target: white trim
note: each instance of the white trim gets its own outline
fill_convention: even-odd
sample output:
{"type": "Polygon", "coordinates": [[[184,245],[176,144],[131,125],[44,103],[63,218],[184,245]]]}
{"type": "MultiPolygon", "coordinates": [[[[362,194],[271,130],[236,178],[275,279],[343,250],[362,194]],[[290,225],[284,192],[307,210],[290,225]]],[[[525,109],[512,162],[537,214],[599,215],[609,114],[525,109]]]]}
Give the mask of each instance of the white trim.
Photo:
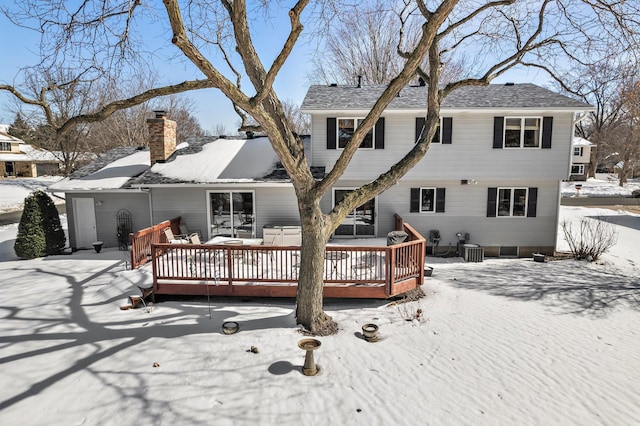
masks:
{"type": "MultiPolygon", "coordinates": [[[[495,115],[513,114],[523,112],[530,114],[541,114],[575,112],[590,112],[595,111],[594,107],[589,106],[587,107],[538,107],[534,108],[526,107],[516,108],[518,107],[509,108],[503,107],[489,108],[485,107],[465,108],[451,108],[441,107],[440,112],[444,117],[450,114],[467,113],[489,113],[495,115]]],[[[351,109],[307,109],[301,110],[302,113],[334,116],[339,115],[349,116],[360,115],[366,116],[370,111],[370,109],[356,108],[351,109]]],[[[424,116],[427,114],[426,108],[405,108],[401,109],[384,109],[384,115],[393,114],[416,114],[424,116]]]]}
{"type": "Polygon", "coordinates": [[[570,167],[573,169],[573,167],[578,167],[578,172],[576,172],[574,173],[572,169],[571,171],[571,175],[584,175],[585,169],[585,165],[583,164],[574,164],[570,167]]]}
{"type": "Polygon", "coordinates": [[[175,189],[184,188],[203,188],[203,186],[212,188],[221,187],[231,187],[243,189],[246,188],[255,188],[256,186],[265,187],[291,187],[294,185],[290,182],[275,182],[253,181],[249,182],[229,181],[222,181],[220,182],[185,183],[185,184],[180,183],[158,184],[140,184],[132,185],[132,188],[139,188],[143,189],[148,188],[171,188],[175,189]]]}
{"type": "Polygon", "coordinates": [[[503,149],[541,149],[542,145],[543,123],[543,116],[505,116],[503,119],[503,135],[502,137],[503,149]],[[520,119],[520,146],[516,147],[510,147],[506,146],[507,119],[520,119]],[[539,120],[538,137],[538,142],[536,146],[524,146],[525,138],[526,125],[525,124],[527,119],[534,119],[539,120]]]}
{"type": "Polygon", "coordinates": [[[498,187],[496,197],[496,218],[526,218],[528,211],[529,191],[529,187],[498,187]],[[524,214],[521,216],[514,216],[513,211],[515,202],[514,193],[515,190],[525,190],[525,197],[524,214]],[[500,197],[500,190],[511,190],[510,201],[510,210],[509,215],[499,215],[500,197]]]}
{"type": "MultiPolygon", "coordinates": [[[[374,212],[373,216],[374,226],[374,230],[373,235],[367,235],[355,234],[355,232],[349,235],[335,235],[335,229],[333,234],[332,232],[332,238],[352,238],[357,237],[368,238],[372,238],[377,236],[378,227],[378,223],[377,219],[378,215],[378,196],[373,198],[374,204],[374,212]]],[[[332,210],[335,206],[335,193],[337,190],[344,191],[353,191],[359,188],[357,187],[333,187],[331,192],[332,200],[332,210]]],[[[357,207],[352,210],[354,213],[357,207]]],[[[339,226],[343,224],[341,223],[339,226]]]]}
{"type": "MultiPolygon", "coordinates": [[[[359,121],[363,121],[365,117],[343,116],[336,116],[336,150],[342,150],[345,148],[340,146],[340,126],[339,124],[340,120],[353,120],[354,124],[353,132],[359,127],[359,121]]],[[[371,139],[371,147],[358,147],[358,150],[375,150],[375,123],[370,131],[372,136],[371,139]]]]}
{"type": "Polygon", "coordinates": [[[212,224],[210,195],[213,193],[219,194],[220,193],[230,193],[230,213],[232,234],[235,234],[235,227],[233,224],[235,220],[234,216],[233,201],[232,193],[237,192],[247,192],[252,194],[253,213],[252,211],[253,221],[251,226],[252,230],[252,235],[256,236],[256,228],[257,216],[256,205],[257,207],[255,190],[240,190],[237,188],[232,189],[208,190],[205,191],[205,200],[207,216],[207,230],[208,240],[214,237],[212,234],[212,224]]]}
{"type": "Polygon", "coordinates": [[[421,214],[432,214],[436,213],[437,187],[419,187],[419,208],[418,213],[421,214]],[[427,211],[423,211],[422,208],[422,190],[433,190],[432,209],[433,210],[427,211]]]}

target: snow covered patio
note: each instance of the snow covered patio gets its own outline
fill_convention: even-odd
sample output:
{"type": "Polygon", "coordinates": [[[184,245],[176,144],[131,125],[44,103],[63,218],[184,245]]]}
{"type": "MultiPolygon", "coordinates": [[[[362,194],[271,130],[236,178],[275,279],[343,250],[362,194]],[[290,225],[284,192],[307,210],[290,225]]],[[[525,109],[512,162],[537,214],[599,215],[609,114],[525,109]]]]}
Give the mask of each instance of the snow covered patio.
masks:
{"type": "MultiPolygon", "coordinates": [[[[116,249],[78,251],[72,255],[18,261],[9,251],[17,228],[0,228],[2,291],[0,331],[0,424],[144,424],[286,425],[291,424],[444,425],[459,424],[632,425],[640,418],[639,274],[636,245],[640,238],[639,217],[610,210],[601,212],[618,219],[619,243],[600,262],[591,264],[570,260],[539,263],[526,259],[487,259],[482,263],[465,263],[457,258],[428,260],[435,272],[425,283],[426,299],[400,304],[377,300],[326,300],[325,309],[341,325],[338,335],[321,338],[322,345],[314,354],[320,373],[312,378],[301,373],[305,353],[296,346],[303,337],[295,323],[293,299],[211,297],[211,312],[206,297],[187,297],[155,304],[151,309],[119,309],[136,290],[135,281],[145,278],[125,270],[122,253],[116,249]],[[361,338],[361,325],[372,322],[380,326],[380,341],[370,344],[361,338]],[[221,334],[223,321],[238,321],[241,331],[232,335],[221,334]]],[[[594,209],[562,208],[567,215],[596,215],[594,209]]]]}

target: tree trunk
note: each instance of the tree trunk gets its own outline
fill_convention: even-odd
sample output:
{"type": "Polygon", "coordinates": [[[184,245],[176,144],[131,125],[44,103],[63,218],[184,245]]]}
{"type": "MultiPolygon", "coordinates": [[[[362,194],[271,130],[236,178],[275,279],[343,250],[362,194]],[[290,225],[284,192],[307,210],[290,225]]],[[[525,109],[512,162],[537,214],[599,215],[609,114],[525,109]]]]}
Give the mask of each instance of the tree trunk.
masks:
{"type": "Polygon", "coordinates": [[[337,324],[323,310],[323,292],[324,258],[326,244],[329,238],[325,234],[324,219],[323,214],[317,202],[308,203],[300,202],[300,211],[302,230],[302,246],[296,305],[296,315],[297,323],[302,325],[306,330],[316,335],[326,335],[335,334],[338,330],[337,324]]]}
{"type": "Polygon", "coordinates": [[[619,179],[619,186],[622,187],[627,183],[627,178],[628,172],[627,168],[623,166],[624,167],[620,168],[618,173],[619,179]]]}

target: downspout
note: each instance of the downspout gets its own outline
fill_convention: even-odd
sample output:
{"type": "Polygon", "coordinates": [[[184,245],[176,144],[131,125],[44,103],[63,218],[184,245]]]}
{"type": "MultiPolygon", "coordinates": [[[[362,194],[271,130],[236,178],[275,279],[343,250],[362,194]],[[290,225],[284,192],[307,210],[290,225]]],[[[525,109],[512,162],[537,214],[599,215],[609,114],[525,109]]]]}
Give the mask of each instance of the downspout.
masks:
{"type": "Polygon", "coordinates": [[[149,204],[150,222],[150,226],[153,226],[154,224],[152,197],[152,192],[150,188],[146,188],[144,189],[148,194],[149,204]]]}

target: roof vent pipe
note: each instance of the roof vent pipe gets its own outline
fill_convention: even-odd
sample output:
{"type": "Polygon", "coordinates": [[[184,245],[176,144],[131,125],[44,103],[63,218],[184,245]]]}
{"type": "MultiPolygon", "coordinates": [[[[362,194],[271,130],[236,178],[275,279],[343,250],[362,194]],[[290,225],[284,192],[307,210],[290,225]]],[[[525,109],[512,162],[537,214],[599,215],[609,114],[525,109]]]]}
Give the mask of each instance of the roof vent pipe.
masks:
{"type": "Polygon", "coordinates": [[[357,76],[358,83],[357,87],[360,88],[362,87],[362,76],[360,75],[357,76]]]}

